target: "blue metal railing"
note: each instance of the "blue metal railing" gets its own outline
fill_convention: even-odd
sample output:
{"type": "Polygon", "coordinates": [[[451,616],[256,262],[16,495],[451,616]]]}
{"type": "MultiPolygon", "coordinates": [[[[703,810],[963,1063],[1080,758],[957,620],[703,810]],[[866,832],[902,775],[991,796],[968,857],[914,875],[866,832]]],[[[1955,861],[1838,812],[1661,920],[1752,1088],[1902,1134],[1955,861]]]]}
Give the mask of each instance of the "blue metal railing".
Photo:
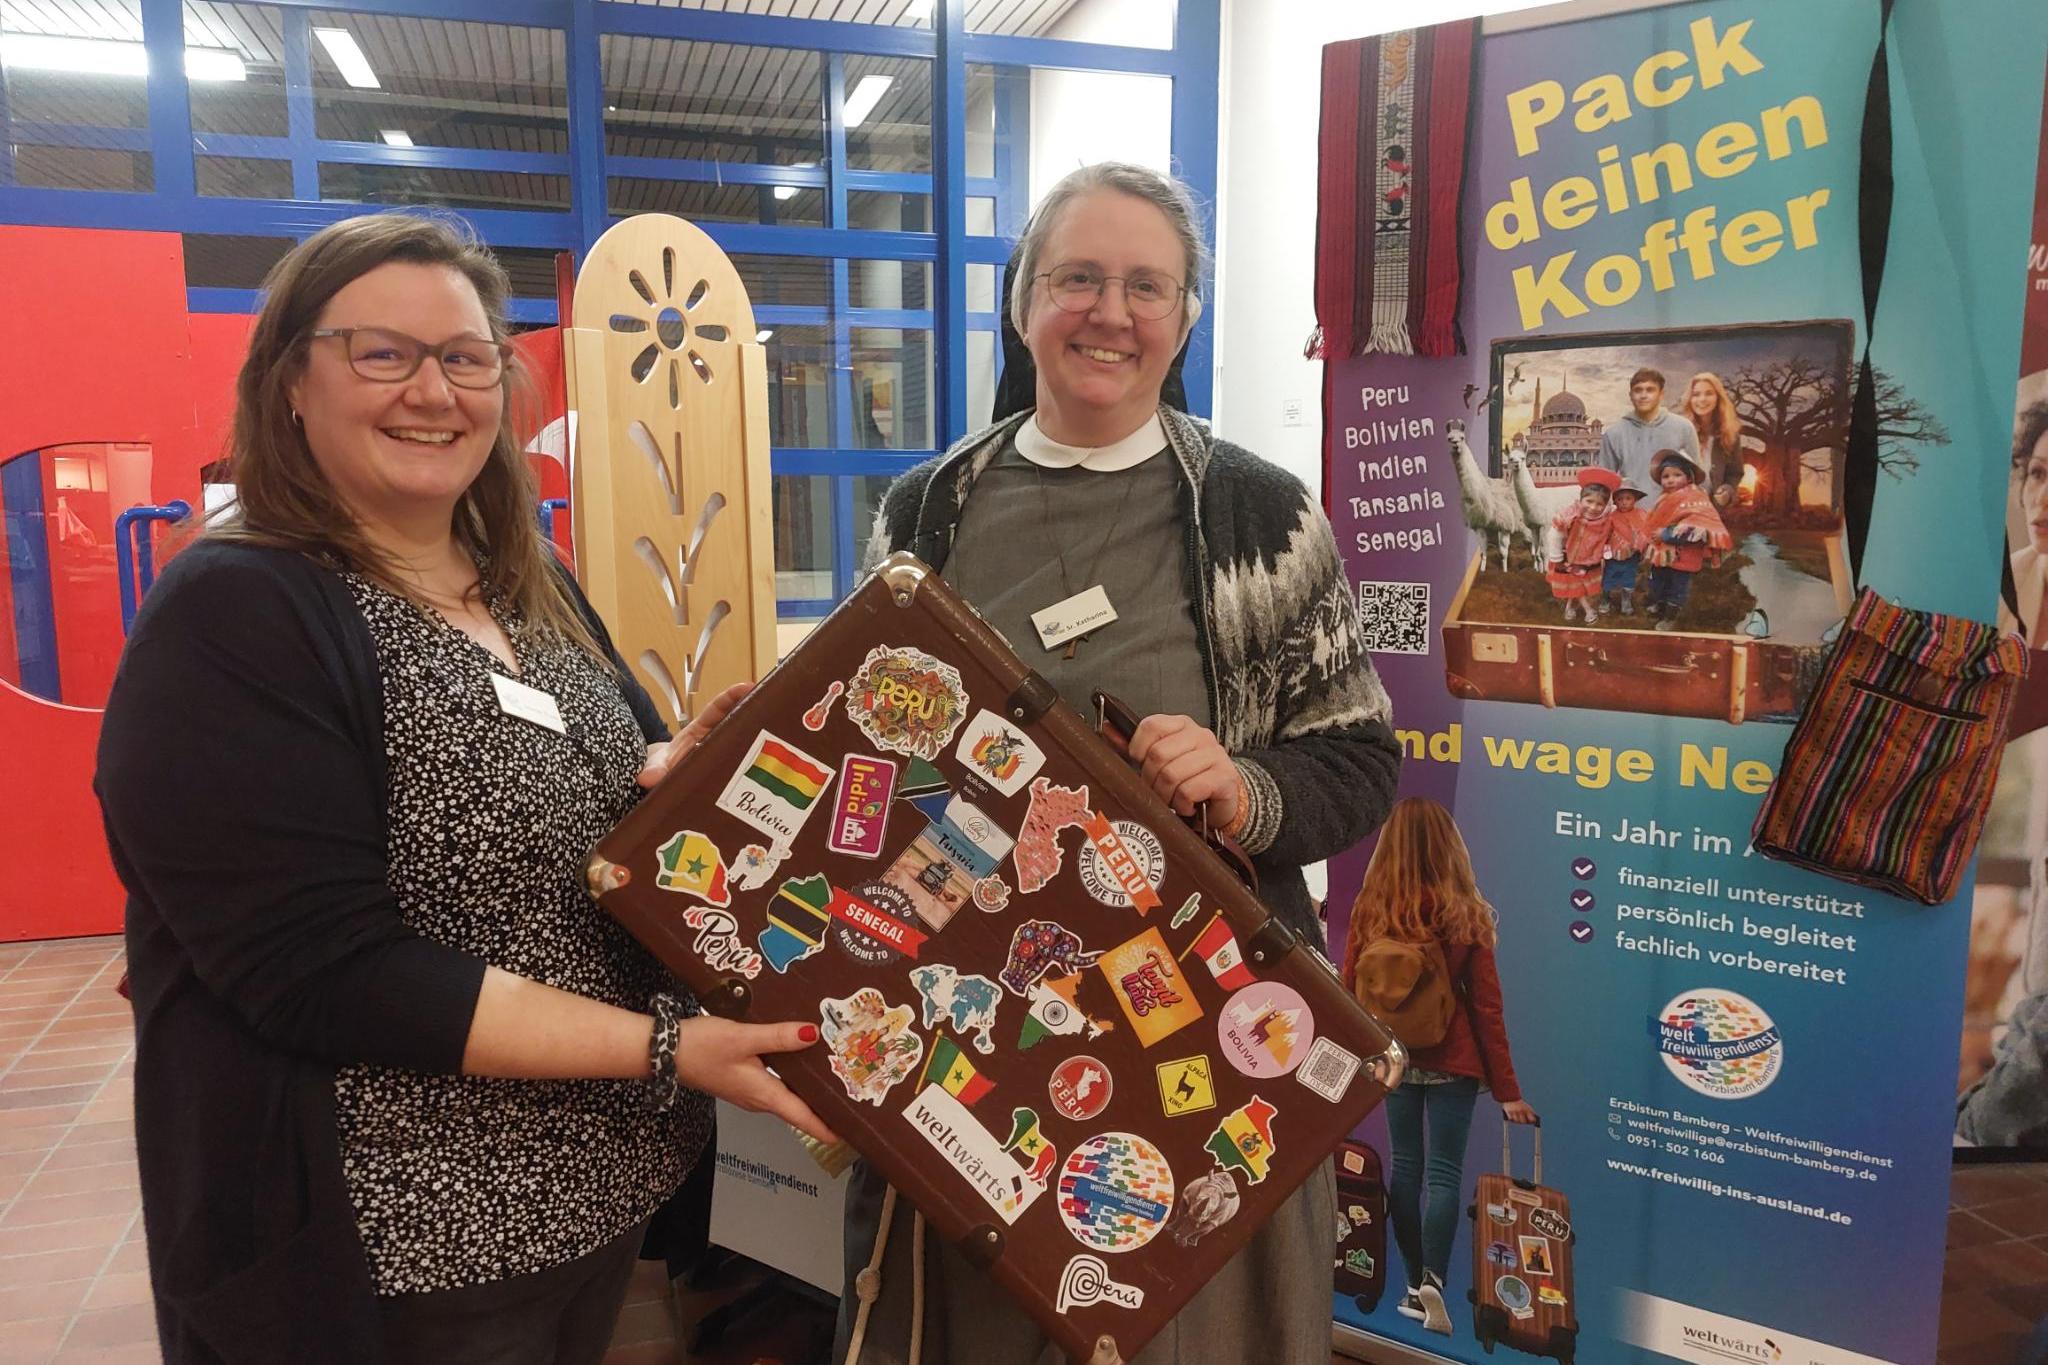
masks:
{"type": "Polygon", "coordinates": [[[154,583],[153,527],[157,523],[176,523],[189,517],[192,509],[183,499],[176,499],[162,506],[136,505],[119,514],[115,524],[117,567],[123,633],[125,637],[131,628],[140,600],[154,583]]]}
{"type": "Polygon", "coordinates": [[[538,501],[538,524],[544,538],[550,541],[555,539],[554,523],[556,511],[567,510],[569,504],[566,498],[548,498],[538,501]]]}

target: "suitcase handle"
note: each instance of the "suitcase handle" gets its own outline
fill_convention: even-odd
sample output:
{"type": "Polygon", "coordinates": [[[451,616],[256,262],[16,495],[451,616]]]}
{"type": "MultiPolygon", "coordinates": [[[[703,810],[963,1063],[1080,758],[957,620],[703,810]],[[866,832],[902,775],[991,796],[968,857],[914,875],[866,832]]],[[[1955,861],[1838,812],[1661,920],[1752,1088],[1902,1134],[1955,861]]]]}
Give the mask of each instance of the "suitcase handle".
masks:
{"type": "MultiPolygon", "coordinates": [[[[1258,890],[1258,876],[1251,861],[1234,839],[1210,828],[1205,804],[1183,820],[1229,867],[1246,888],[1255,894],[1258,890]]],[[[1097,732],[1119,753],[1128,758],[1129,745],[1141,720],[1134,710],[1106,692],[1097,690],[1091,695],[1095,706],[1097,732]]]]}
{"type": "MultiPolygon", "coordinates": [[[[1542,1149],[1541,1120],[1539,1115],[1530,1126],[1534,1132],[1533,1176],[1530,1184],[1542,1185],[1542,1149]]],[[[1503,1157],[1502,1172],[1512,1180],[1512,1131],[1515,1125],[1503,1118],[1503,1157]]]]}

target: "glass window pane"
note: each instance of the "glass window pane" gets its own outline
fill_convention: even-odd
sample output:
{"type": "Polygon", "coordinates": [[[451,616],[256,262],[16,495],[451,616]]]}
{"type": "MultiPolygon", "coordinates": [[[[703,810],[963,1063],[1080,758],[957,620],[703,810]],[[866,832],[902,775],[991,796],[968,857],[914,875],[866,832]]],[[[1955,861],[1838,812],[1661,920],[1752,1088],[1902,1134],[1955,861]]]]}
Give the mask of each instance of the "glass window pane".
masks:
{"type": "Polygon", "coordinates": [[[10,61],[0,87],[10,121],[16,183],[24,187],[148,192],[153,189],[153,161],[143,147],[149,125],[146,82],[143,74],[139,0],[112,0],[102,9],[95,7],[90,17],[75,16],[68,7],[0,6],[0,36],[57,39],[84,37],[111,38],[132,42],[133,70],[119,75],[43,68],[10,61]],[[25,125],[52,126],[32,135],[25,125]]]}
{"type": "MultiPolygon", "coordinates": [[[[911,28],[930,28],[935,0],[853,0],[800,0],[794,10],[786,5],[774,12],[799,18],[911,28]]],[[[662,8],[712,12],[749,9],[737,0],[624,0],[628,3],[662,8]]]]}
{"type": "Polygon", "coordinates": [[[44,188],[146,192],[153,190],[153,161],[148,153],[129,153],[96,148],[18,143],[14,147],[15,184],[25,188],[44,188]]]}
{"type": "Polygon", "coordinates": [[[766,342],[771,446],[787,448],[830,448],[833,444],[829,400],[832,348],[826,327],[776,325],[762,328],[768,335],[766,342]]]}
{"type": "Polygon", "coordinates": [[[1019,4],[1012,0],[967,0],[966,28],[969,32],[1027,36],[1164,49],[1173,47],[1176,0],[1117,0],[1113,3],[1049,4],[1019,4]]]}
{"type": "Polygon", "coordinates": [[[997,332],[975,328],[966,334],[968,422],[971,430],[978,430],[991,423],[997,374],[995,359],[997,332]]]}
{"type": "Polygon", "coordinates": [[[970,313],[991,313],[996,311],[996,277],[997,267],[991,264],[969,263],[966,267],[966,310],[970,313]]]}
{"type": "MultiPolygon", "coordinates": [[[[18,124],[55,124],[81,128],[147,129],[148,121],[146,82],[141,76],[88,73],[11,64],[6,69],[9,119],[18,124]]],[[[11,36],[23,30],[9,19],[0,19],[0,35],[11,36]]],[[[139,16],[134,40],[140,41],[139,16]]],[[[80,36],[73,32],[50,36],[80,36]]]]}
{"type": "MultiPolygon", "coordinates": [[[[565,39],[561,30],[393,16],[314,12],[312,58],[317,136],[323,139],[379,143],[387,130],[410,138],[412,145],[561,154],[568,151],[565,39]],[[320,29],[341,29],[359,50],[378,83],[377,88],[357,88],[342,74],[334,48],[318,34],[320,29]]],[[[516,206],[516,194],[498,200],[516,206]]]]}
{"type": "Polygon", "coordinates": [[[995,236],[997,215],[997,199],[990,197],[969,197],[965,204],[965,231],[969,236],[995,236]]]}
{"type": "Polygon", "coordinates": [[[492,247],[492,253],[510,277],[513,298],[555,300],[557,296],[555,269],[556,250],[549,248],[522,248],[492,247]]]}
{"type": "Polygon", "coordinates": [[[824,476],[776,476],[772,478],[772,515],[777,597],[781,599],[833,599],[832,479],[824,476]]]}
{"type": "Polygon", "coordinates": [[[854,535],[856,554],[855,569],[868,561],[871,541],[876,527],[876,516],[882,500],[895,475],[857,475],[850,479],[854,511],[854,535]]]}
{"type": "Polygon", "coordinates": [[[824,194],[823,190],[747,185],[731,185],[643,178],[615,177],[608,181],[608,212],[619,216],[648,212],[673,214],[695,222],[724,222],[810,226],[824,226],[824,194]]]}
{"type": "Polygon", "coordinates": [[[293,195],[292,165],[287,161],[196,155],[193,160],[197,194],[213,197],[269,199],[291,199],[293,195]]]}
{"type": "Polygon", "coordinates": [[[851,168],[929,174],[933,168],[931,145],[931,61],[919,58],[849,55],[844,59],[847,162],[851,168]]]}
{"type": "Polygon", "coordinates": [[[814,257],[736,253],[729,256],[746,286],[750,302],[756,309],[768,305],[829,309],[831,305],[831,263],[829,259],[814,257]]]}
{"type": "Polygon", "coordinates": [[[260,288],[268,271],[295,245],[291,238],[236,235],[186,234],[182,237],[186,286],[250,289],[260,288]]]}
{"type": "Polygon", "coordinates": [[[1171,172],[1171,82],[1169,78],[1117,73],[1001,68],[975,64],[967,69],[968,172],[996,179],[995,233],[1011,238],[1020,235],[1030,210],[1061,177],[1076,167],[1109,159],[1129,162],[1171,172]],[[1116,110],[1115,118],[1103,118],[1096,111],[1116,110]]]}
{"type": "Polygon", "coordinates": [[[932,307],[932,264],[928,262],[881,260],[854,260],[849,262],[849,301],[852,307],[922,310],[932,307]]]}
{"type": "Polygon", "coordinates": [[[242,63],[242,80],[191,80],[188,85],[190,115],[194,133],[284,137],[288,135],[282,10],[272,6],[220,3],[197,3],[187,0],[183,16],[187,47],[234,53],[242,63]]]}
{"type": "Polygon", "coordinates": [[[600,35],[600,52],[606,107],[605,143],[608,155],[780,165],[820,165],[825,159],[824,63],[816,52],[620,35],[600,35]]]}
{"type": "Polygon", "coordinates": [[[567,176],[519,174],[407,166],[323,163],[319,167],[320,199],[384,205],[428,205],[459,209],[495,209],[561,211],[569,208],[569,181],[567,176]]]}
{"type": "Polygon", "coordinates": [[[854,407],[852,445],[865,449],[928,450],[935,444],[932,399],[934,380],[931,332],[923,329],[852,328],[851,333],[854,407]]]}
{"type": "Polygon", "coordinates": [[[931,232],[931,196],[924,194],[866,191],[848,191],[848,226],[861,230],[931,232]]]}

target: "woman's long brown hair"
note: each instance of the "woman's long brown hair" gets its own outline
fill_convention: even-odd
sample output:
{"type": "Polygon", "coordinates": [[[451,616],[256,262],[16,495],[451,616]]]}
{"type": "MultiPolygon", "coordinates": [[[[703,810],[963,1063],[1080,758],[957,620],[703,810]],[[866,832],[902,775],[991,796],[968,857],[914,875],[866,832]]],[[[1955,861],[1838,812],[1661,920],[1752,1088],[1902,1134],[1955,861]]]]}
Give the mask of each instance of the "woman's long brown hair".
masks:
{"type": "Polygon", "coordinates": [[[1478,890],[1467,846],[1449,812],[1436,801],[1417,797],[1397,801],[1383,827],[1353,907],[1346,943],[1344,979],[1354,980],[1358,959],[1366,945],[1381,937],[1416,944],[1432,941],[1493,945],[1496,941],[1495,912],[1478,890]]]}
{"type": "Polygon", "coordinates": [[[1705,459],[1707,442],[1712,439],[1717,441],[1721,455],[1725,458],[1740,459],[1742,425],[1731,396],[1718,376],[1710,372],[1701,372],[1688,381],[1683,402],[1683,413],[1693,426],[1700,441],[1702,459],[1705,459]],[[1705,381],[1715,394],[1716,406],[1712,416],[1704,422],[1692,409],[1691,397],[1694,386],[1705,381]]]}
{"type": "MultiPolygon", "coordinates": [[[[394,559],[372,543],[318,466],[291,411],[288,390],[307,362],[308,337],[329,301],[348,284],[383,264],[398,262],[449,267],[467,278],[478,295],[495,341],[505,342],[508,277],[489,252],[461,221],[405,212],[357,217],[332,225],[299,244],[272,269],[264,284],[265,299],[237,380],[237,401],[228,455],[237,498],[232,511],[208,536],[292,549],[360,573],[396,593],[420,600],[394,559]]],[[[537,490],[514,420],[524,372],[515,362],[507,364],[505,415],[485,463],[455,507],[452,530],[463,549],[481,561],[480,593],[513,609],[528,624],[563,636],[601,660],[606,658],[565,589],[537,523],[537,490]]]]}

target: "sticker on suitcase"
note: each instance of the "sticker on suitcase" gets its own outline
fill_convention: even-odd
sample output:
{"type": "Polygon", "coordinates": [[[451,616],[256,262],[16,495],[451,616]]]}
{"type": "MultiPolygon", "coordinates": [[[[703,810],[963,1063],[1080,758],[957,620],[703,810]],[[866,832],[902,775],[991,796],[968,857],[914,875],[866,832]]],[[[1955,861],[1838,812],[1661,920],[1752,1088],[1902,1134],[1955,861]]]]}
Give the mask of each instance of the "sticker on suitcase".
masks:
{"type": "Polygon", "coordinates": [[[1136,1134],[1113,1132],[1098,1135],[1081,1143],[1068,1158],[1058,1181],[1058,1209],[1069,1232],[1085,1245],[1103,1252],[1124,1253],[1146,1246],[1163,1228],[1173,1209],[1175,1182],[1169,1163],[1156,1146],[1136,1134]]]}
{"type": "Polygon", "coordinates": [[[829,685],[824,695],[803,714],[802,723],[806,730],[814,733],[822,731],[828,719],[831,705],[845,690],[844,682],[834,680],[829,685]]]}
{"type": "Polygon", "coordinates": [[[1546,1237],[1525,1235],[1518,1238],[1519,1253],[1524,1266],[1531,1276],[1548,1277],[1556,1274],[1553,1260],[1550,1240],[1546,1237]]]}
{"type": "Polygon", "coordinates": [[[1219,1124],[1205,1146],[1221,1169],[1242,1173],[1250,1183],[1257,1184],[1266,1178],[1276,1147],[1273,1129],[1278,1109],[1256,1094],[1247,1104],[1231,1112],[1219,1124]]]}
{"type": "Polygon", "coordinates": [[[831,852],[869,859],[878,858],[883,850],[891,800],[897,779],[897,767],[888,760],[849,752],[840,762],[838,794],[832,804],[833,816],[827,842],[831,852]]]}
{"type": "Polygon", "coordinates": [[[1165,1230],[1177,1246],[1185,1248],[1197,1245],[1202,1238],[1234,1217],[1240,1207],[1241,1195],[1232,1176],[1223,1170],[1212,1170],[1190,1181],[1181,1191],[1179,1205],[1165,1230]]]}
{"type": "Polygon", "coordinates": [[[934,933],[944,929],[956,913],[972,899],[976,883],[993,873],[1015,842],[988,814],[962,797],[949,798],[939,819],[932,820],[883,875],[882,880],[908,895],[918,918],[934,933]]]}
{"type": "Polygon", "coordinates": [[[1070,975],[1096,963],[1102,954],[1085,950],[1078,935],[1061,924],[1048,920],[1030,920],[1020,925],[1012,934],[1006,964],[999,976],[1006,989],[1021,997],[1029,997],[1034,986],[1052,972],[1070,975]]]}
{"type": "Polygon", "coordinates": [[[1106,1065],[1094,1057],[1083,1054],[1064,1059],[1054,1070],[1048,1081],[1049,1098],[1055,1111],[1071,1121],[1084,1122],[1098,1117],[1106,1107],[1113,1092],[1113,1081],[1106,1065]]]}
{"type": "Polygon", "coordinates": [[[1112,987],[1118,1003],[1135,1030],[1142,1047],[1151,1046],[1203,1017],[1203,1011],[1158,929],[1150,929],[1104,954],[1096,966],[1112,987]]]}
{"type": "Polygon", "coordinates": [[[956,668],[915,648],[881,645],[872,649],[850,683],[845,700],[845,713],[876,745],[891,752],[932,760],[938,758],[963,721],[969,698],[956,668]]]}
{"type": "Polygon", "coordinates": [[[956,1097],[937,1084],[926,1085],[902,1113],[954,1172],[961,1176],[1005,1224],[1014,1224],[1046,1188],[1027,1177],[1025,1169],[956,1097]]]}
{"type": "Polygon", "coordinates": [[[1167,869],[1163,846],[1155,833],[1138,822],[1121,819],[1113,821],[1092,810],[1082,824],[1089,840],[1081,849],[1077,870],[1083,887],[1092,898],[1115,909],[1134,908],[1142,916],[1161,904],[1157,891],[1167,869]]]}
{"type": "Polygon", "coordinates": [[[1360,1058],[1327,1037],[1317,1037],[1294,1074],[1299,1082],[1329,1102],[1336,1103],[1342,1100],[1360,1067],[1360,1058]]]}
{"type": "Polygon", "coordinates": [[[663,889],[692,895],[712,906],[723,907],[731,903],[727,869],[721,852],[708,837],[694,830],[681,830],[657,847],[656,884],[663,889]]]}
{"type": "Polygon", "coordinates": [[[956,1034],[974,1033],[972,1043],[977,1052],[988,1054],[995,1049],[991,1035],[1002,993],[996,982],[981,975],[962,975],[950,964],[937,963],[913,967],[908,976],[921,1001],[923,1026],[927,1028],[942,1020],[956,1034]]]}
{"type": "Polygon", "coordinates": [[[1191,954],[1201,959],[1217,982],[1227,991],[1234,991],[1254,985],[1257,979],[1246,965],[1234,934],[1220,913],[1215,913],[1180,957],[1184,963],[1191,954]]]}
{"type": "Polygon", "coordinates": [[[1013,856],[1020,894],[1034,894],[1052,881],[1062,869],[1064,855],[1058,839],[1064,830],[1083,826],[1093,816],[1088,787],[1067,788],[1054,785],[1041,776],[1031,781],[1029,805],[1013,856]]]}
{"type": "Polygon", "coordinates": [[[1516,1319],[1525,1319],[1533,1315],[1532,1294],[1526,1282],[1516,1275],[1508,1274],[1498,1278],[1494,1286],[1496,1300],[1516,1319]]]}
{"type": "Polygon", "coordinates": [[[865,987],[844,998],[828,998],[820,1002],[823,1038],[827,1046],[830,1067],[853,1101],[881,1105],[891,1089],[914,1072],[925,1051],[923,1041],[913,1030],[914,1011],[908,1005],[890,1005],[878,989],[865,987]]]}
{"type": "Polygon", "coordinates": [[[834,886],[830,910],[837,923],[834,939],[847,954],[867,966],[884,965],[901,955],[916,959],[927,935],[915,927],[910,899],[893,886],[875,882],[863,884],[850,893],[834,886]]]}
{"type": "Polygon", "coordinates": [[[1076,1308],[1084,1308],[1102,1304],[1134,1310],[1142,1308],[1144,1300],[1143,1288],[1117,1282],[1110,1276],[1108,1264],[1092,1254],[1082,1253],[1072,1258],[1062,1272],[1057,1301],[1057,1311],[1063,1315],[1076,1308]]]}
{"type": "Polygon", "coordinates": [[[823,873],[808,878],[784,880],[767,907],[765,925],[757,941],[762,956],[776,973],[786,973],[792,965],[821,951],[832,926],[832,888],[823,873]]]}
{"type": "Polygon", "coordinates": [[[728,911],[720,908],[692,906],[682,916],[685,926],[697,931],[690,948],[714,972],[734,972],[751,980],[758,977],[763,965],[763,958],[740,938],[737,919],[728,911]]]}
{"type": "Polygon", "coordinates": [[[992,874],[978,880],[974,885],[972,898],[977,908],[985,913],[998,913],[1007,908],[1011,897],[1011,889],[998,874],[992,874]]]}
{"type": "Polygon", "coordinates": [[[1560,1241],[1569,1241],[1572,1236],[1572,1226],[1570,1222],[1554,1210],[1546,1207],[1540,1207],[1530,1210],[1529,1225],[1535,1232],[1560,1241]]]}
{"type": "Polygon", "coordinates": [[[1218,1018],[1218,1035],[1221,1053],[1236,1070],[1257,1078],[1278,1077],[1293,1071],[1300,1063],[1315,1035],[1314,1019],[1304,998],[1288,985],[1276,982],[1261,982],[1234,993],[1218,1018]]]}
{"type": "Polygon", "coordinates": [[[768,835],[772,842],[791,846],[807,820],[819,806],[833,775],[828,765],[769,732],[761,732],[715,802],[717,807],[768,835]]]}
{"type": "Polygon", "coordinates": [[[764,888],[789,854],[791,848],[785,843],[777,842],[769,845],[751,843],[742,847],[731,862],[729,884],[733,891],[752,891],[764,888]]]}
{"type": "Polygon", "coordinates": [[[964,729],[953,755],[966,769],[1006,796],[1013,796],[1032,780],[1045,763],[1045,753],[1021,729],[993,711],[982,709],[964,729]]]}
{"type": "Polygon", "coordinates": [[[1210,1058],[1199,1054],[1156,1065],[1155,1071],[1165,1117],[1171,1118],[1214,1108],[1216,1103],[1210,1058]]]}
{"type": "Polygon", "coordinates": [[[1019,1050],[1028,1050],[1047,1037],[1072,1037],[1084,1034],[1091,1040],[1113,1030],[1115,1023],[1096,1008],[1082,1003],[1080,997],[1083,987],[1093,984],[1094,979],[1082,972],[1048,976],[1032,985],[1027,994],[1027,1014],[1018,1043],[1019,1050]]]}

